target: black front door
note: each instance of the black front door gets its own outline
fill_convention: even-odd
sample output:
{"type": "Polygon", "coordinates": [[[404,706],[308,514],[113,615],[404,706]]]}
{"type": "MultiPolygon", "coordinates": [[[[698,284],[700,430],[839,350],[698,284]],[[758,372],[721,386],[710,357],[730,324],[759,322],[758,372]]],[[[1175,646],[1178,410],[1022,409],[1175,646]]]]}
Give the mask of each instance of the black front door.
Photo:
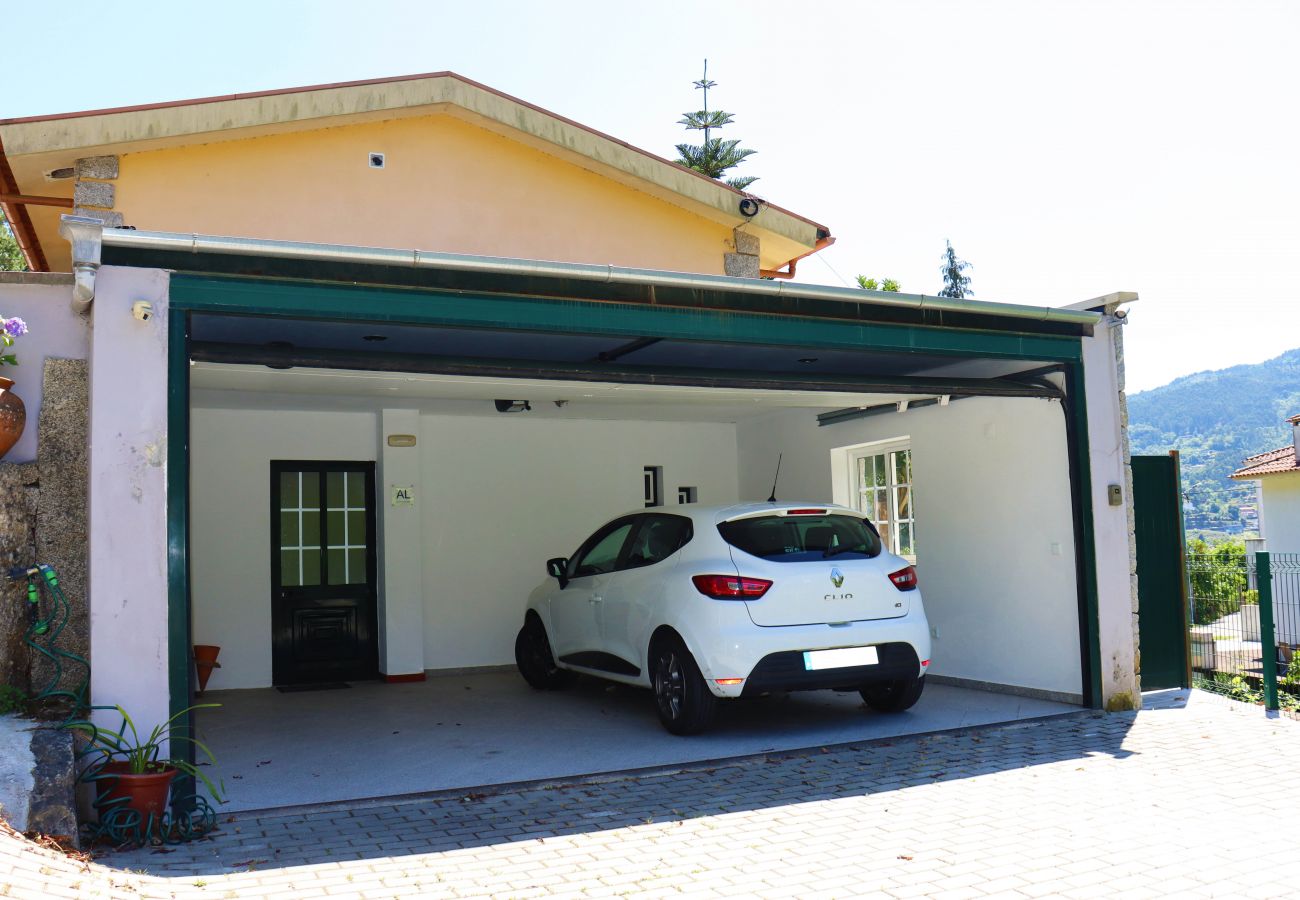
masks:
{"type": "Polygon", "coordinates": [[[272,660],[274,685],[366,679],[377,676],[376,570],[374,462],[271,461],[272,660]]]}

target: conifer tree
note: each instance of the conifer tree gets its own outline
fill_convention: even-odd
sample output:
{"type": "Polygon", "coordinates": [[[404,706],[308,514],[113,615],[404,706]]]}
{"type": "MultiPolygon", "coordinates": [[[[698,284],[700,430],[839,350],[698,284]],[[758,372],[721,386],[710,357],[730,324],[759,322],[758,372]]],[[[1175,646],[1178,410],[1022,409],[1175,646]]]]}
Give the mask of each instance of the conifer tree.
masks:
{"type": "Polygon", "coordinates": [[[944,287],[937,296],[948,298],[963,299],[970,296],[974,293],[969,287],[971,278],[963,273],[973,266],[957,257],[951,244],[948,240],[941,269],[944,280],[944,287]]]}
{"type": "MultiPolygon", "coordinates": [[[[734,122],[734,115],[721,110],[708,110],[708,91],[717,84],[707,78],[707,60],[705,60],[703,77],[692,84],[703,92],[703,109],[685,113],[679,122],[689,130],[703,131],[703,143],[699,145],[684,143],[676,145],[679,156],[678,163],[714,179],[721,179],[726,172],[740,164],[756,151],[740,148],[740,140],[725,140],[712,136],[712,132],[734,122]]],[[[739,190],[744,190],[758,178],[740,176],[726,179],[727,184],[739,190]]]]}

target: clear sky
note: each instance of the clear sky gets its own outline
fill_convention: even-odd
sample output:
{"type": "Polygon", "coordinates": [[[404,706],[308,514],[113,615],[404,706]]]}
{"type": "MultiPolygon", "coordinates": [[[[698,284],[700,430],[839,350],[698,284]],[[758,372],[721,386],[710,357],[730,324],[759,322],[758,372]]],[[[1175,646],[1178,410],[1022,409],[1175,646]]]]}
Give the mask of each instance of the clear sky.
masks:
{"type": "Polygon", "coordinates": [[[897,278],[908,292],[937,293],[945,238],[970,262],[976,299],[1060,306],[1121,289],[1140,293],[1126,334],[1130,391],[1150,388],[1191,372],[1263,360],[1300,345],[1300,52],[1300,2],[820,2],[491,2],[227,0],[217,4],[0,0],[2,118],[449,69],[666,156],[686,136],[675,121],[699,103],[692,85],[706,56],[717,86],[710,100],[737,117],[724,133],[759,151],[736,172],[761,176],[752,192],[829,226],[838,243],[799,266],[800,279],[840,285],[859,273],[897,278]]]}

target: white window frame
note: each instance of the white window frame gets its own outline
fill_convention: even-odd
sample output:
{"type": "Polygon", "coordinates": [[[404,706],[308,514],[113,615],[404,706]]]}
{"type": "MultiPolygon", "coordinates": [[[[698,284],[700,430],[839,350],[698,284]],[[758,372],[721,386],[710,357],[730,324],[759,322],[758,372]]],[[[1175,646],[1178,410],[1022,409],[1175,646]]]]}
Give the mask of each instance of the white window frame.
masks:
{"type": "Polygon", "coordinates": [[[897,481],[894,453],[912,452],[911,440],[896,440],[847,448],[847,483],[849,487],[849,505],[862,512],[877,525],[886,541],[887,549],[915,564],[918,544],[915,499],[915,478],[914,458],[910,458],[911,482],[897,481]],[[883,456],[886,473],[885,486],[862,485],[859,474],[859,460],[883,456]],[[881,490],[885,491],[888,517],[887,523],[876,523],[875,493],[881,490]],[[900,552],[900,524],[910,524],[911,540],[911,553],[900,552]],[[908,489],[908,506],[910,515],[900,521],[898,510],[899,490],[902,486],[908,489]],[[872,493],[872,502],[864,503],[864,492],[872,493]]]}

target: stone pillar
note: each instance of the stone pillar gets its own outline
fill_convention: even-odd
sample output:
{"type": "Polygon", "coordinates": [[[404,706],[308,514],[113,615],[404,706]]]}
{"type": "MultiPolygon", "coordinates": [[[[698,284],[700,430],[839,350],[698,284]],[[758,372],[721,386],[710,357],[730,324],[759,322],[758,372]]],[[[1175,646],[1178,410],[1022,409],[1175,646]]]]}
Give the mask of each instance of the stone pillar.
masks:
{"type": "Polygon", "coordinates": [[[422,505],[424,501],[421,480],[420,413],[413,409],[383,409],[379,418],[379,458],[376,493],[379,540],[379,651],[381,672],[390,681],[422,680],[425,675],[423,562],[425,554],[422,526],[422,505]]]}
{"type": "Polygon", "coordinates": [[[74,215],[99,219],[107,227],[117,227],[124,224],[123,214],[114,211],[116,197],[114,181],[118,178],[120,169],[118,156],[99,156],[77,159],[75,169],[74,196],[74,215]]]}
{"type": "MultiPolygon", "coordinates": [[[[44,388],[38,438],[39,499],[36,524],[36,560],[55,567],[61,588],[70,606],[70,617],[57,643],[61,649],[89,658],[89,621],[86,588],[88,538],[87,521],[88,395],[87,362],[79,359],[46,359],[43,374],[44,388]]],[[[66,661],[60,687],[74,690],[84,679],[85,671],[66,661]]],[[[33,682],[44,685],[51,674],[48,661],[41,655],[33,660],[33,682]]]]}
{"type": "Polygon", "coordinates": [[[759,238],[740,227],[733,230],[733,237],[735,252],[724,254],[724,271],[727,276],[760,279],[760,266],[759,262],[760,244],[759,238]]]}

